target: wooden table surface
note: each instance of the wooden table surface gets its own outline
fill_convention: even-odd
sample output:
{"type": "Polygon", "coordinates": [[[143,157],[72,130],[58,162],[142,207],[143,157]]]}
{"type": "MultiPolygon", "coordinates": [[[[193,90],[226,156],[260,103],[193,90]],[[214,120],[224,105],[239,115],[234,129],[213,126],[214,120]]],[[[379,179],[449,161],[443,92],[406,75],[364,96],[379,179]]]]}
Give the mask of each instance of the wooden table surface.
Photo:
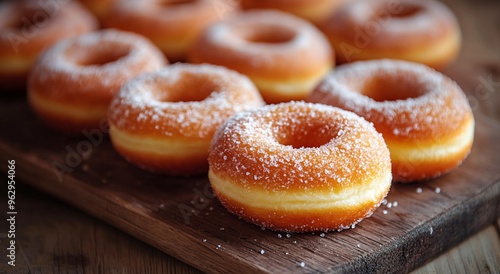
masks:
{"type": "MultiPolygon", "coordinates": [[[[105,223],[18,181],[16,187],[16,238],[17,250],[15,267],[7,266],[6,248],[9,242],[6,220],[0,226],[0,273],[180,273],[198,273],[199,271],[144,243],[112,227],[105,223]]],[[[500,0],[460,1],[445,0],[459,18],[464,34],[464,48],[457,65],[463,61],[477,66],[467,68],[477,77],[478,93],[478,111],[500,120],[500,0]]],[[[415,273],[500,273],[500,220],[497,221],[436,258],[415,270],[415,273]]],[[[7,205],[6,191],[2,191],[0,197],[0,205],[7,205]]],[[[5,220],[7,217],[5,209],[1,214],[1,218],[5,220]]]]}

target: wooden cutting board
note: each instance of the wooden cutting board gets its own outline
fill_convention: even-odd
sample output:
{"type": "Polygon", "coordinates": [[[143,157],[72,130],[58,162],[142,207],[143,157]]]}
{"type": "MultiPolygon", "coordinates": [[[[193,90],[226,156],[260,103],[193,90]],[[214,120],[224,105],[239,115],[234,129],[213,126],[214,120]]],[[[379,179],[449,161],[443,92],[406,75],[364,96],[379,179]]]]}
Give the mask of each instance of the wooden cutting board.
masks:
{"type": "Polygon", "coordinates": [[[363,221],[351,230],[327,233],[287,234],[263,230],[228,213],[213,196],[206,176],[190,178],[175,178],[151,174],[132,167],[115,153],[107,138],[100,139],[96,133],[92,138],[85,137],[69,138],[48,130],[40,124],[29,108],[24,97],[0,97],[0,171],[7,172],[7,159],[16,160],[16,174],[18,181],[24,181],[88,213],[173,256],[206,272],[242,273],[329,272],[365,273],[369,272],[392,273],[407,272],[433,258],[500,217],[500,110],[500,97],[498,93],[500,82],[500,70],[498,48],[500,41],[497,28],[498,5],[497,1],[481,1],[482,5],[464,1],[446,0],[460,19],[464,36],[464,46],[459,61],[445,72],[458,82],[467,94],[474,109],[476,121],[475,142],[471,153],[462,166],[447,175],[426,183],[393,186],[387,198],[388,203],[380,207],[372,217],[363,221]],[[54,166],[64,173],[54,171],[54,166]]]}
{"type": "Polygon", "coordinates": [[[1,169],[6,173],[8,159],[16,160],[16,177],[83,210],[183,261],[207,272],[268,272],[272,273],[329,271],[354,272],[406,272],[432,258],[500,217],[500,122],[477,111],[475,141],[471,154],[461,166],[448,175],[426,183],[393,186],[387,198],[388,203],[380,207],[371,218],[364,220],[353,229],[341,232],[294,234],[287,234],[263,230],[228,213],[213,195],[206,175],[190,178],[176,178],[148,173],[131,166],[114,151],[107,137],[97,130],[91,136],[65,137],[49,130],[40,124],[26,103],[26,98],[7,98],[0,99],[0,149],[1,169]]]}

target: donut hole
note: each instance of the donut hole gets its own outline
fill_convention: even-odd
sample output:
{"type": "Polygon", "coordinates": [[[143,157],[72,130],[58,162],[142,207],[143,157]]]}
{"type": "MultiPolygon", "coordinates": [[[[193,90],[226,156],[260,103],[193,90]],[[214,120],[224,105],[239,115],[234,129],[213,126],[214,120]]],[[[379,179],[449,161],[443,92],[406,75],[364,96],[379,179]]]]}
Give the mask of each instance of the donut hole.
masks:
{"type": "Polygon", "coordinates": [[[182,72],[179,76],[177,81],[170,83],[159,81],[155,84],[154,90],[156,90],[156,100],[163,102],[200,102],[208,98],[214,91],[221,90],[220,86],[210,80],[209,76],[193,74],[189,72],[182,72]]]}
{"type": "Polygon", "coordinates": [[[307,122],[307,121],[297,123],[296,121],[288,121],[288,123],[295,123],[285,127],[280,126],[273,132],[276,132],[275,138],[279,144],[286,146],[291,146],[295,149],[306,148],[315,148],[320,147],[328,143],[337,136],[339,130],[332,130],[331,125],[324,123],[307,122]]]}
{"type": "Polygon", "coordinates": [[[422,7],[417,5],[406,3],[407,4],[402,4],[401,9],[392,13],[391,14],[392,17],[397,18],[403,19],[405,18],[412,17],[421,12],[423,9],[422,7]]]}
{"type": "Polygon", "coordinates": [[[292,29],[286,28],[282,26],[271,26],[265,25],[257,27],[247,28],[240,31],[242,38],[246,41],[252,43],[277,44],[286,43],[292,41],[295,37],[296,33],[292,29]]]}
{"type": "Polygon", "coordinates": [[[75,61],[75,63],[81,66],[103,66],[107,64],[115,62],[122,58],[126,56],[130,53],[130,49],[123,47],[108,47],[100,48],[96,47],[91,50],[82,50],[75,61]]]}
{"type": "Polygon", "coordinates": [[[199,0],[160,0],[158,4],[163,7],[167,7],[165,8],[179,6],[195,3],[199,0]]]}
{"type": "Polygon", "coordinates": [[[378,102],[389,101],[403,100],[411,98],[416,98],[424,94],[425,90],[416,80],[408,77],[398,76],[376,75],[363,82],[359,88],[360,92],[378,102]]]}

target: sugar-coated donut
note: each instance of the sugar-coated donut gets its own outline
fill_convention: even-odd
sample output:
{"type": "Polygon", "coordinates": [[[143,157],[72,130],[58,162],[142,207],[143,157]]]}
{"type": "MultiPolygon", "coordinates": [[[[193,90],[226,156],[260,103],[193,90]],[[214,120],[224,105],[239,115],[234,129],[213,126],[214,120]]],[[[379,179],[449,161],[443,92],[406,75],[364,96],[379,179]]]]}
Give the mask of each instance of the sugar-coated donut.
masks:
{"type": "Polygon", "coordinates": [[[228,67],[248,76],[258,87],[265,101],[272,103],[305,99],[321,79],[333,66],[333,53],[324,35],[308,22],[295,16],[278,11],[268,10],[252,10],[240,14],[209,26],[195,43],[190,55],[190,60],[195,63],[201,63],[205,62],[228,67]]]}
{"type": "Polygon", "coordinates": [[[79,4],[72,1],[66,1],[63,3],[52,3],[49,1],[8,1],[0,3],[0,84],[3,92],[9,91],[14,92],[23,92],[26,85],[26,80],[28,73],[39,54],[46,48],[61,39],[82,34],[95,30],[97,27],[97,23],[94,17],[84,8],[79,4]]]}
{"type": "Polygon", "coordinates": [[[315,24],[319,24],[322,22],[335,12],[343,5],[350,0],[275,0],[271,1],[255,0],[241,0],[241,7],[244,9],[276,9],[291,13],[307,20],[315,24]]]}
{"type": "Polygon", "coordinates": [[[289,102],[273,105],[269,105],[257,110],[240,113],[230,118],[217,132],[210,147],[209,160],[209,178],[213,191],[228,210],[240,217],[265,228],[281,231],[296,232],[341,230],[351,227],[374,212],[388,192],[391,184],[391,165],[389,152],[383,138],[370,123],[353,113],[325,105],[300,102],[289,102]]]}
{"type": "Polygon", "coordinates": [[[474,117],[465,95],[457,84],[447,77],[423,65],[404,61],[384,60],[362,61],[340,66],[323,81],[311,94],[309,101],[327,104],[352,111],[374,123],[375,128],[382,134],[391,153],[394,180],[404,182],[429,179],[449,171],[459,165],[469,153],[474,139],[474,117]]]}
{"type": "Polygon", "coordinates": [[[143,75],[131,81],[124,86],[111,103],[109,111],[110,137],[115,149],[130,162],[146,170],[173,175],[191,175],[208,171],[208,149],[213,136],[217,128],[229,117],[239,112],[262,106],[264,103],[257,89],[247,77],[223,67],[209,65],[175,64],[159,71],[143,75]]]}
{"type": "Polygon", "coordinates": [[[442,3],[432,0],[402,0],[398,1],[390,0],[362,0],[348,3],[324,23],[322,29],[328,37],[336,53],[338,63],[343,63],[361,60],[380,59],[384,58],[405,60],[422,63],[435,68],[441,69],[454,60],[459,52],[461,41],[461,32],[455,15],[442,3]]]}
{"type": "Polygon", "coordinates": [[[145,38],[136,34],[114,30],[103,30],[60,41],[43,53],[35,65],[29,77],[28,88],[28,98],[34,110],[45,124],[56,130],[69,134],[82,134],[83,130],[95,128],[106,118],[108,105],[113,97],[124,83],[139,74],[150,71],[156,70],[165,65],[166,61],[161,51],[145,38]]]}
{"type": "Polygon", "coordinates": [[[212,23],[218,21],[232,13],[237,5],[222,4],[218,5],[219,1],[207,0],[169,0],[165,1],[151,0],[122,0],[113,6],[104,22],[104,26],[122,29],[138,33],[147,37],[155,43],[167,56],[170,61],[184,61],[187,53],[193,42],[198,36],[203,29],[212,23]]]}

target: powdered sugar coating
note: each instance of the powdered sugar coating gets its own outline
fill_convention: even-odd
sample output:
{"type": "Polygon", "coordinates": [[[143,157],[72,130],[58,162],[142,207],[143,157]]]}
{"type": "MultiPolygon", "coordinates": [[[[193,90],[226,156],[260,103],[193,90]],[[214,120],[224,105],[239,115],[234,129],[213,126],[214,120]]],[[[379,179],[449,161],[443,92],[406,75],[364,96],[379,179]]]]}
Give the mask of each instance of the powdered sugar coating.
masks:
{"type": "Polygon", "coordinates": [[[352,111],[374,123],[375,128],[382,134],[391,152],[393,175],[395,182],[410,182],[434,178],[457,167],[469,153],[474,137],[474,117],[465,95],[454,81],[430,68],[420,64],[393,60],[377,60],[352,63],[340,67],[337,71],[329,75],[312,93],[309,100],[339,107],[352,111]]]}
{"type": "Polygon", "coordinates": [[[336,13],[331,16],[321,27],[323,31],[328,37],[337,54],[337,59],[341,64],[359,60],[371,60],[389,58],[419,62],[437,68],[443,68],[457,57],[461,44],[461,33],[457,18],[450,9],[438,1],[398,0],[374,0],[370,1],[352,1],[344,6],[336,13]]]}
{"type": "Polygon", "coordinates": [[[375,61],[362,61],[341,66],[335,71],[329,74],[310,96],[308,101],[328,104],[352,111],[374,123],[375,127],[387,138],[411,139],[416,142],[425,142],[442,138],[448,134],[456,132],[461,126],[464,120],[470,118],[471,110],[463,93],[459,86],[452,80],[440,73],[423,65],[404,61],[388,60],[377,60],[375,61]],[[393,100],[383,100],[385,90],[370,90],[369,84],[379,81],[388,89],[399,90],[399,99],[393,100]],[[362,93],[370,93],[383,99],[377,101],[362,93]]]}
{"type": "Polygon", "coordinates": [[[3,89],[0,93],[9,92],[25,92],[27,78],[38,56],[46,49],[58,41],[67,38],[76,36],[96,30],[98,26],[97,21],[90,12],[83,7],[76,1],[65,1],[55,4],[44,1],[0,1],[0,85],[3,89]]]}
{"type": "Polygon", "coordinates": [[[272,55],[290,56],[290,51],[312,46],[311,39],[317,39],[317,32],[311,25],[303,23],[295,18],[277,11],[250,11],[216,24],[207,29],[205,36],[210,43],[217,45],[226,47],[230,50],[238,51],[247,58],[252,58],[256,61],[253,63],[257,68],[261,62],[265,65],[272,65],[273,60],[272,55]],[[257,33],[254,29],[262,32],[266,30],[275,32],[275,39],[282,35],[284,40],[275,43],[257,42],[251,40],[258,38],[261,33],[257,33]],[[280,20],[274,20],[277,16],[280,20]]]}
{"type": "Polygon", "coordinates": [[[158,69],[167,63],[161,52],[144,37],[131,33],[115,30],[102,30],[58,42],[44,53],[40,58],[34,68],[30,80],[33,87],[47,86],[51,88],[40,90],[48,96],[76,98],[86,101],[93,97],[106,97],[108,102],[124,83],[138,74],[158,69]],[[114,59],[106,60],[111,55],[114,59]]]}
{"type": "Polygon", "coordinates": [[[286,232],[327,231],[347,229],[373,213],[388,192],[391,182],[391,165],[388,150],[381,136],[369,122],[351,112],[324,105],[301,102],[292,102],[275,105],[269,105],[259,109],[238,114],[227,120],[214,137],[209,154],[209,178],[213,189],[223,205],[230,211],[246,220],[265,228],[286,232]]]}
{"type": "Polygon", "coordinates": [[[275,10],[249,10],[212,25],[205,30],[195,44],[191,53],[191,62],[207,62],[229,67],[251,77],[256,76],[264,78],[304,78],[314,74],[331,64],[332,54],[328,41],[324,35],[310,23],[292,15],[275,10]]]}
{"type": "Polygon", "coordinates": [[[181,137],[187,139],[211,139],[216,130],[227,118],[236,113],[260,106],[264,104],[257,90],[247,77],[222,67],[210,65],[175,64],[158,71],[142,75],[124,85],[110,105],[109,116],[110,123],[118,128],[131,133],[170,137],[181,137]]]}
{"type": "Polygon", "coordinates": [[[30,60],[35,57],[43,50],[49,46],[60,40],[96,30],[98,26],[97,20],[77,1],[66,1],[63,3],[58,3],[57,7],[48,6],[41,1],[1,1],[0,6],[0,59],[7,57],[13,58],[21,56],[30,60]],[[7,56],[15,53],[16,56],[7,56]]]}
{"type": "Polygon", "coordinates": [[[343,10],[337,15],[338,19],[333,19],[331,28],[336,28],[336,31],[342,33],[342,28],[345,24],[338,24],[340,19],[348,22],[352,22],[357,28],[351,33],[344,33],[351,36],[354,33],[364,36],[358,40],[363,45],[368,42],[361,39],[367,39],[370,47],[377,48],[392,48],[396,50],[406,43],[412,44],[418,44],[425,43],[426,40],[439,40],[444,36],[452,29],[458,29],[457,21],[453,13],[444,5],[439,2],[432,1],[398,0],[375,0],[371,1],[355,1],[345,6],[343,10]]]}
{"type": "Polygon", "coordinates": [[[260,109],[235,115],[224,124],[213,139],[209,160],[212,170],[230,178],[237,177],[244,188],[256,187],[275,192],[286,191],[290,189],[299,189],[303,191],[319,189],[329,192],[340,192],[345,188],[364,183],[364,178],[381,177],[385,169],[380,167],[381,163],[386,167],[390,164],[388,151],[380,134],[376,132],[371,124],[353,113],[323,105],[300,102],[293,102],[288,104],[270,105],[260,109]],[[310,146],[296,146],[302,143],[306,144],[312,139],[321,141],[310,146]]]}

